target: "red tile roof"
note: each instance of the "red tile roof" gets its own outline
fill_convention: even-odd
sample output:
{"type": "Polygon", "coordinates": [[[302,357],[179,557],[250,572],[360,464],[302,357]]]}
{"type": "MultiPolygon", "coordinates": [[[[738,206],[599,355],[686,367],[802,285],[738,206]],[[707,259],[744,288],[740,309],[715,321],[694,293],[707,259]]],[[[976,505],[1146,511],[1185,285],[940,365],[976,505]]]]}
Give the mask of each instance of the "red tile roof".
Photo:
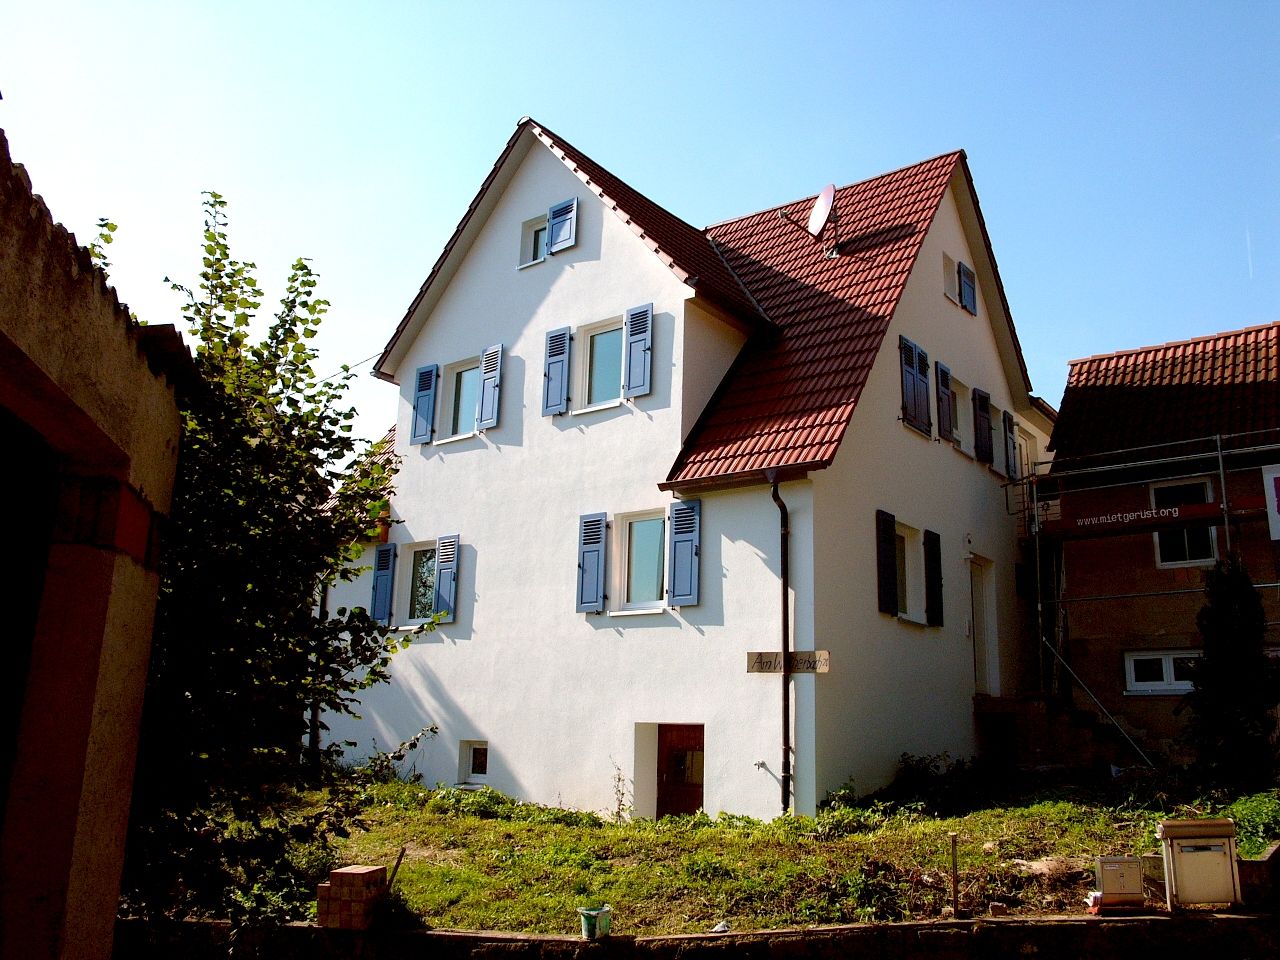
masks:
{"type": "MultiPolygon", "coordinates": [[[[762,482],[768,470],[791,477],[832,463],[932,220],[956,170],[962,173],[988,256],[990,245],[962,151],[954,152],[841,189],[834,196],[840,255],[829,259],[822,252],[835,236],[835,218],[819,244],[797,222],[807,218],[813,197],[698,230],[627,185],[548,129],[524,117],[502,152],[375,366],[375,374],[389,380],[392,352],[525,132],[540,140],[682,280],[753,334],[705,409],[662,487],[666,489],[762,482]]],[[[1010,320],[1007,337],[1028,388],[1025,366],[1010,320]]],[[[996,284],[1007,319],[1008,310],[997,274],[996,284]]]]}
{"type": "Polygon", "coordinates": [[[826,466],[833,460],[931,222],[963,154],[955,152],[843,188],[835,196],[840,255],[829,259],[822,250],[836,235],[829,225],[821,245],[793,221],[806,221],[813,197],[709,227],[709,238],[779,330],[777,337],[747,344],[690,437],[662,487],[761,481],[764,471],[779,470],[783,476],[826,466]]]}
{"type": "Polygon", "coordinates": [[[1280,324],[1276,323],[1073,361],[1050,448],[1056,451],[1056,461],[1109,451],[1224,435],[1280,430],[1280,324]]]}

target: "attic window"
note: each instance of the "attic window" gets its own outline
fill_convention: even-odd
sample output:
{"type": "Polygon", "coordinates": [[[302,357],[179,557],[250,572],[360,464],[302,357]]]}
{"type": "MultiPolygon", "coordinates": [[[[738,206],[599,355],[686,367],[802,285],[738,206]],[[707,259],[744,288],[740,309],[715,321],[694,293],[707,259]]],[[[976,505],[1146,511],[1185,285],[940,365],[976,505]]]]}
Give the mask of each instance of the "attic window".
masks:
{"type": "Polygon", "coordinates": [[[522,227],[519,267],[523,267],[542,262],[545,257],[547,226],[547,216],[542,216],[523,222],[522,227]]]}

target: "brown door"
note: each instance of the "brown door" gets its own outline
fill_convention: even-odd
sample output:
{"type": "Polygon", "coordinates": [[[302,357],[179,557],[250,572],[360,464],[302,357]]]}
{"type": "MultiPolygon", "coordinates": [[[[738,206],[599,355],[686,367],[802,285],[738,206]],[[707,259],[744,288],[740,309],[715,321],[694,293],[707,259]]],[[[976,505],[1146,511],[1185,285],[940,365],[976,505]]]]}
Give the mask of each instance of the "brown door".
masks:
{"type": "Polygon", "coordinates": [[[703,804],[704,733],[702,725],[658,725],[658,764],[656,816],[696,813],[703,804]]]}

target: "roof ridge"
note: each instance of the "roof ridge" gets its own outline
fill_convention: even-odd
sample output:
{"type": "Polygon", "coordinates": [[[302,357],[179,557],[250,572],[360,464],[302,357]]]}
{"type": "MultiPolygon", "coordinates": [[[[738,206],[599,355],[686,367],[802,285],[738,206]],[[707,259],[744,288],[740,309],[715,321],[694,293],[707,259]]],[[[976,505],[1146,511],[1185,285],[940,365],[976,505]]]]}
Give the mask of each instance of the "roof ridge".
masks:
{"type": "Polygon", "coordinates": [[[1112,352],[1092,355],[1068,361],[1069,366],[1097,361],[1120,358],[1129,355],[1151,353],[1161,350],[1188,346],[1198,343],[1267,330],[1280,327],[1280,320],[1267,323],[1231,330],[1201,335],[1185,339],[1124,349],[1112,352]]]}
{"type": "MultiPolygon", "coordinates": [[[[926,165],[950,156],[964,156],[966,152],[962,149],[950,151],[873,176],[836,187],[836,192],[872,183],[883,178],[898,175],[907,170],[926,165]]],[[[729,218],[709,224],[703,229],[706,231],[779,210],[807,200],[815,199],[820,192],[756,210],[739,216],[729,218]]]]}
{"type": "Polygon", "coordinates": [[[527,116],[525,120],[561,147],[567,147],[590,161],[602,170],[622,182],[638,196],[663,212],[677,220],[694,231],[701,232],[700,228],[688,222],[663,205],[656,202],[647,194],[637,189],[613,174],[593,159],[588,157],[582,150],[535,119],[527,116]]]}

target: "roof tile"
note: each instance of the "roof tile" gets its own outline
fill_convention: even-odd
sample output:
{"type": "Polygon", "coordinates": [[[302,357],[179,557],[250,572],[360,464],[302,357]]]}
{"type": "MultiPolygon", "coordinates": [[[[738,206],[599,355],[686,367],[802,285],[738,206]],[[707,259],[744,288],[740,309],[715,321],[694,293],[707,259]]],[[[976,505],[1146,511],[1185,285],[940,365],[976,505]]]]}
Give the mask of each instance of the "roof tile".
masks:
{"type": "Polygon", "coordinates": [[[1275,323],[1073,361],[1050,448],[1057,452],[1056,461],[1139,446],[1156,445],[1223,435],[1280,430],[1280,324],[1275,323]]]}
{"type": "Polygon", "coordinates": [[[726,378],[699,425],[693,430],[664,487],[728,480],[737,475],[779,468],[829,464],[835,455],[924,238],[962,154],[956,152],[837,190],[835,199],[840,255],[829,259],[820,244],[795,222],[806,219],[813,197],[707,228],[709,237],[779,331],[777,338],[748,345],[726,378]],[[751,437],[753,454],[745,457],[734,441],[751,437]]]}

